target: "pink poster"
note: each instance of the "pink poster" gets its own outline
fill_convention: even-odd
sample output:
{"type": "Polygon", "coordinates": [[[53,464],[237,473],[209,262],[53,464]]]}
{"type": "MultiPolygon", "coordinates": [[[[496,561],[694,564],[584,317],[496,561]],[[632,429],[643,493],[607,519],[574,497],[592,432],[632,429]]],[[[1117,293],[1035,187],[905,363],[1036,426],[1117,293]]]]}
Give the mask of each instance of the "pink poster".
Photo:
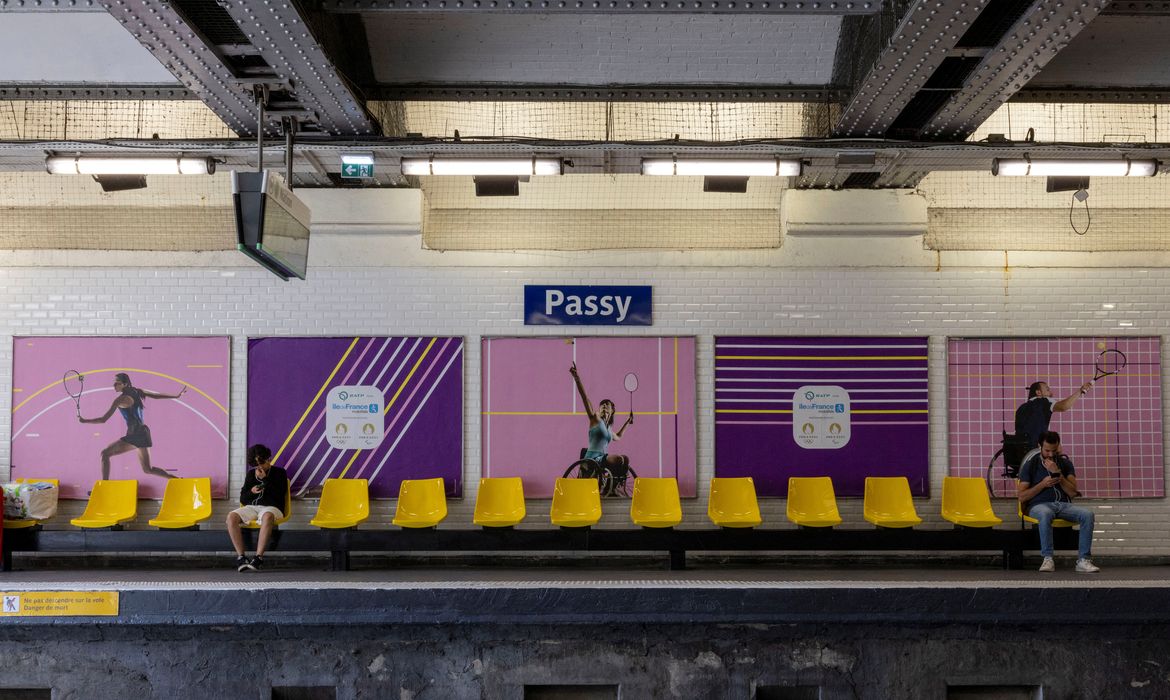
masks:
{"type": "Polygon", "coordinates": [[[141,498],[160,498],[170,477],[211,477],[213,498],[225,497],[228,471],[229,337],[15,337],[13,343],[11,478],[39,477],[60,479],[61,498],[85,499],[97,479],[136,479],[141,498]]]}
{"type": "MultiPolygon", "coordinates": [[[[677,477],[681,496],[696,496],[695,340],[688,337],[634,338],[569,337],[563,338],[486,338],[482,344],[482,472],[485,477],[522,476],[526,497],[550,498],[557,479],[592,446],[614,462],[614,474],[625,474],[617,462],[625,463],[636,477],[677,477]],[[609,400],[609,439],[599,439],[583,404],[582,390],[596,413],[600,413],[603,400],[609,400]],[[576,366],[580,389],[569,369],[576,366]]],[[[609,495],[620,498],[632,490],[632,482],[624,490],[616,484],[609,495]]]]}

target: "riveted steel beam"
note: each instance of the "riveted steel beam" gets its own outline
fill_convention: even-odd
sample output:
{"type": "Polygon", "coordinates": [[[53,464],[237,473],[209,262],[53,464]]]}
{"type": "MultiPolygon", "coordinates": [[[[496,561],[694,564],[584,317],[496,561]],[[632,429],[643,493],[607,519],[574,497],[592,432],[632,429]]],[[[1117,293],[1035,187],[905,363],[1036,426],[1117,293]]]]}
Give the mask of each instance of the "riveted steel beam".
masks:
{"type": "MultiPolygon", "coordinates": [[[[256,135],[256,112],[251,85],[243,84],[214,44],[172,3],[153,0],[131,3],[124,0],[105,0],[105,7],[122,25],[193,93],[211,109],[236,133],[245,136],[256,135]]],[[[278,132],[277,124],[270,122],[265,125],[264,133],[275,136],[278,132]]]]}
{"type": "Polygon", "coordinates": [[[0,99],[7,100],[184,100],[198,99],[195,95],[185,87],[177,85],[143,85],[121,84],[108,85],[94,84],[56,84],[0,83],[0,99]]]}
{"type": "Polygon", "coordinates": [[[335,13],[414,12],[475,12],[561,14],[696,14],[803,15],[869,15],[881,10],[882,0],[606,0],[327,0],[322,4],[325,11],[335,13]]]}
{"type": "MultiPolygon", "coordinates": [[[[285,108],[300,116],[302,134],[317,132],[335,136],[371,136],[380,134],[380,128],[331,65],[304,20],[290,3],[257,4],[242,2],[167,2],[163,0],[105,0],[105,8],[185,85],[241,136],[256,135],[255,86],[268,87],[285,108]],[[212,36],[229,35],[229,41],[216,41],[212,36]]],[[[263,126],[266,135],[278,135],[280,113],[268,115],[263,126]]]]}
{"type": "Polygon", "coordinates": [[[1163,16],[1170,15],[1170,0],[1114,0],[1101,13],[1102,15],[1119,16],[1163,16]]]}
{"type": "Polygon", "coordinates": [[[401,85],[383,84],[363,89],[369,100],[406,101],[440,100],[449,101],[516,101],[611,102],[634,101],[675,102],[842,102],[848,94],[847,90],[830,86],[704,85],[649,86],[645,85],[590,86],[576,85],[474,85],[401,85]]]}
{"type": "Polygon", "coordinates": [[[275,72],[279,78],[291,82],[296,99],[308,110],[314,112],[323,131],[340,136],[365,136],[381,134],[381,128],[338,70],[314,35],[308,19],[293,2],[269,2],[259,3],[247,0],[222,0],[218,2],[246,34],[250,44],[257,48],[257,53],[275,72]]]}
{"type": "MultiPolygon", "coordinates": [[[[869,56],[863,51],[856,52],[858,59],[867,63],[866,69],[861,75],[834,131],[836,136],[871,137],[885,136],[894,126],[899,116],[914,103],[944,60],[952,58],[957,44],[969,26],[986,6],[987,0],[915,0],[910,3],[876,56],[869,56]]],[[[881,40],[882,27],[876,24],[860,32],[857,41],[871,43],[881,40]]],[[[846,46],[839,50],[853,50],[846,46]]]]}
{"type": "Polygon", "coordinates": [[[971,133],[995,110],[1019,91],[1108,5],[1111,0],[1085,0],[1075,3],[1067,3],[1063,0],[1035,0],[972,72],[962,88],[952,94],[920,131],[920,137],[930,140],[961,140],[971,133]]]}
{"type": "Polygon", "coordinates": [[[1020,103],[1092,103],[1115,104],[1170,104],[1170,89],[1144,88],[1123,89],[1112,87],[1095,88],[1091,87],[1060,88],[1054,87],[1034,87],[1026,86],[1010,98],[1009,102],[1020,103]]]}
{"type": "Polygon", "coordinates": [[[85,12],[105,12],[105,8],[96,0],[0,0],[0,12],[72,12],[76,11],[85,12]]]}

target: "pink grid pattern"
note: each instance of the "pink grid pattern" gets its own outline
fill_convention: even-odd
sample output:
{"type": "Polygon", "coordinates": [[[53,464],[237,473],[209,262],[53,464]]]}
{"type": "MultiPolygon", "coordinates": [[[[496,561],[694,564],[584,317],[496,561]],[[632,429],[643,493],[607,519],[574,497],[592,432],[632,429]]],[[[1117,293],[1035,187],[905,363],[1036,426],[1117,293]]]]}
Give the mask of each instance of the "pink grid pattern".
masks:
{"type": "Polygon", "coordinates": [[[1093,377],[1098,352],[1107,348],[1124,351],[1129,361],[1122,373],[1102,379],[1068,411],[1053,414],[1050,428],[1061,433],[1063,448],[1077,466],[1078,487],[1087,498],[1151,498],[1164,496],[1160,359],[1160,337],[1084,337],[1043,339],[1039,338],[950,339],[948,349],[950,473],[955,476],[983,476],[1005,430],[1013,433],[1015,408],[1027,399],[1027,386],[1036,380],[1048,382],[1057,401],[1064,398],[1093,377]]]}

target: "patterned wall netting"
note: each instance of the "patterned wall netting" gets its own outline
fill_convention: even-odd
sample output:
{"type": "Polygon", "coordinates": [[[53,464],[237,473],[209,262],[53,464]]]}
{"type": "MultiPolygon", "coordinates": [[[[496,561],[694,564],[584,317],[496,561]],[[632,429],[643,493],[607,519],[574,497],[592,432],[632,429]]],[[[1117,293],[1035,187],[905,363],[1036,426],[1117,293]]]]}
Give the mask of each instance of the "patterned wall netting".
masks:
{"type": "Polygon", "coordinates": [[[74,100],[70,101],[0,101],[0,140],[95,140],[121,138],[128,139],[214,139],[235,138],[236,134],[206,105],[196,100],[116,100],[110,101],[74,100]]]}
{"type": "Polygon", "coordinates": [[[462,138],[486,137],[599,141],[652,141],[676,138],[703,141],[728,141],[828,136],[839,111],[838,105],[823,103],[766,103],[666,102],[492,102],[419,101],[415,102],[374,102],[369,105],[389,135],[416,134],[426,138],[450,138],[458,131],[462,138]]]}
{"type": "Polygon", "coordinates": [[[145,189],[105,193],[90,176],[56,176],[43,173],[0,173],[0,190],[6,194],[0,206],[0,249],[72,249],[182,251],[231,250],[237,246],[229,174],[225,172],[208,177],[150,176],[145,189]]]}
{"type": "Polygon", "coordinates": [[[728,249],[777,248],[781,244],[780,200],[787,178],[750,178],[747,194],[703,193],[703,177],[654,178],[635,175],[578,175],[555,178],[536,178],[520,183],[519,197],[477,197],[471,177],[421,177],[424,200],[422,222],[424,247],[439,250],[451,250],[728,249]]]}
{"type": "MultiPolygon", "coordinates": [[[[988,172],[933,172],[921,181],[918,189],[928,197],[929,213],[927,248],[938,250],[1020,250],[1088,252],[1101,251],[1161,251],[1170,249],[1170,177],[1164,174],[1153,178],[1091,178],[1086,202],[1075,201],[1071,192],[1046,193],[1046,179],[1041,177],[994,177],[988,172]]],[[[1034,141],[1045,143],[1126,144],[1159,144],[1170,141],[1170,105],[1130,104],[1008,103],[996,111],[968,140],[981,142],[998,133],[1017,143],[1027,140],[1031,129],[1034,141]]],[[[1132,157],[1142,157],[1139,150],[1132,157]]]]}

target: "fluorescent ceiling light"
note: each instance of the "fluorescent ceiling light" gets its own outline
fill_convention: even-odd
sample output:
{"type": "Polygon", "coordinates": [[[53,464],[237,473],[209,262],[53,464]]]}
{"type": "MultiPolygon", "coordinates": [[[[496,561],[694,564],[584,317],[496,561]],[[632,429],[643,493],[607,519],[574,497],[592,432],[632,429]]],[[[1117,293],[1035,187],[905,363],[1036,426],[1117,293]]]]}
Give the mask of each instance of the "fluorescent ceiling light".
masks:
{"type": "Polygon", "coordinates": [[[403,175],[500,176],[538,176],[562,174],[562,162],[560,158],[451,158],[432,157],[428,158],[402,158],[401,168],[403,175]]]}
{"type": "Polygon", "coordinates": [[[800,176],[802,163],[798,160],[782,160],[777,158],[734,159],[716,158],[647,158],[642,160],[642,175],[709,176],[724,177],[783,176],[800,176]]]}
{"type": "Polygon", "coordinates": [[[373,154],[341,154],[341,161],[343,165],[364,165],[373,166],[375,162],[373,154]]]}
{"type": "Polygon", "coordinates": [[[1021,159],[994,159],[991,174],[1001,176],[1081,176],[1114,177],[1127,176],[1147,177],[1156,175],[1158,170],[1158,161],[1150,159],[1146,160],[1131,160],[1126,158],[1107,160],[1033,160],[1029,158],[1021,159]]]}
{"type": "Polygon", "coordinates": [[[48,173],[55,174],[124,175],[205,175],[214,173],[215,163],[212,158],[161,157],[157,156],[139,157],[49,156],[46,161],[48,173]]]}

